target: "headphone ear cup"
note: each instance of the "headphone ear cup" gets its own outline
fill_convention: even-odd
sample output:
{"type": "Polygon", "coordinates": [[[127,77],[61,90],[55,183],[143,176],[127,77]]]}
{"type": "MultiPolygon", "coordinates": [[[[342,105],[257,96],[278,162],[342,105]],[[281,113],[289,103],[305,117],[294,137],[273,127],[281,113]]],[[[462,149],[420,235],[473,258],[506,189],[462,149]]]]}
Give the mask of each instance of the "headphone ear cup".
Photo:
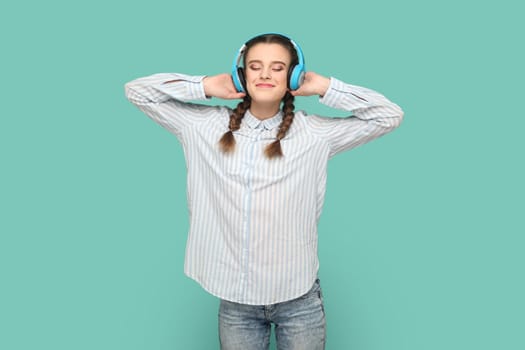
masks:
{"type": "Polygon", "coordinates": [[[232,70],[232,75],[231,75],[233,83],[235,87],[238,92],[244,92],[245,81],[244,74],[242,68],[234,67],[232,70]]]}
{"type": "Polygon", "coordinates": [[[237,69],[237,73],[240,85],[241,85],[241,89],[240,90],[238,89],[239,92],[246,92],[246,81],[245,77],[244,70],[241,66],[237,69]]]}
{"type": "Polygon", "coordinates": [[[293,69],[290,76],[289,81],[289,86],[291,90],[297,90],[303,82],[305,73],[304,66],[302,66],[296,65],[293,69]]]}

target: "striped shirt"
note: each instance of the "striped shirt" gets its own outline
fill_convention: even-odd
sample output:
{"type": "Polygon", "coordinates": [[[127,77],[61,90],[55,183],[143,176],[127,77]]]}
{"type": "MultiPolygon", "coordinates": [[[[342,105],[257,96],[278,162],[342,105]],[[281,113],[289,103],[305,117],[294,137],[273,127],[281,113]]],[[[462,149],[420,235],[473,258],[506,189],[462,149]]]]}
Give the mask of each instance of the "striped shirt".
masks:
{"type": "Polygon", "coordinates": [[[269,159],[264,156],[264,148],[275,139],[282,116],[282,111],[270,119],[259,120],[248,111],[243,118],[240,129],[234,132],[236,147],[232,154],[224,154],[219,150],[218,141],[227,130],[231,111],[230,107],[199,105],[196,101],[206,99],[201,76],[192,76],[170,73],[162,73],[137,79],[126,84],[126,94],[128,99],[156,122],[175,135],[183,146],[187,170],[187,200],[189,208],[190,226],[187,241],[184,272],[211,294],[223,299],[243,304],[266,305],[293,299],[307,292],[317,277],[319,264],[317,250],[317,226],[324,202],[328,160],[335,155],[381,136],[398,126],[404,114],[399,107],[377,92],[330,78],[330,87],[319,102],[331,107],[349,111],[352,116],[345,118],[327,118],[296,111],[293,123],[281,143],[284,157],[269,159]]]}

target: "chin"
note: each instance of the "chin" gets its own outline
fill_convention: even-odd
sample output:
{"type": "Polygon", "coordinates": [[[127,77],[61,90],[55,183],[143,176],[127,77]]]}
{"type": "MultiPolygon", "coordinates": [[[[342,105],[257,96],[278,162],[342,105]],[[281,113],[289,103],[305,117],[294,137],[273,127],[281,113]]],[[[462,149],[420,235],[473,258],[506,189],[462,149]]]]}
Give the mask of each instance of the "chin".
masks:
{"type": "Polygon", "coordinates": [[[251,93],[250,96],[252,100],[257,102],[264,103],[274,103],[281,102],[286,92],[279,93],[275,92],[262,92],[256,91],[255,93],[251,93]]]}
{"type": "Polygon", "coordinates": [[[282,98],[276,97],[272,98],[268,97],[252,96],[251,95],[252,101],[253,102],[263,104],[277,104],[281,102],[282,98]]]}

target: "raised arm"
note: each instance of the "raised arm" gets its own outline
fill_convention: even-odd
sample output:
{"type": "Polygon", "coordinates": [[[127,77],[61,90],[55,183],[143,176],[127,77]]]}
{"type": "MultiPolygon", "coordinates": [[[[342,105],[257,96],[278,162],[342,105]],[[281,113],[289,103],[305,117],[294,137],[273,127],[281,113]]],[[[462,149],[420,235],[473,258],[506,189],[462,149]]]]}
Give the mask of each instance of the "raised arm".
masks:
{"type": "Polygon", "coordinates": [[[236,92],[230,77],[227,73],[209,77],[201,76],[192,76],[175,73],[158,73],[150,76],[139,78],[129,82],[125,86],[126,98],[135,105],[153,120],[180,138],[185,127],[217,113],[218,109],[223,108],[203,105],[189,102],[201,101],[214,97],[225,99],[241,98],[245,95],[236,92]]]}
{"type": "Polygon", "coordinates": [[[350,116],[346,118],[334,118],[311,116],[307,119],[312,131],[326,140],[330,147],[330,156],[368,142],[389,132],[400,125],[404,114],[401,108],[381,94],[368,88],[348,84],[334,78],[327,78],[312,72],[307,72],[303,85],[297,90],[291,93],[298,96],[320,95],[320,102],[328,106],[350,112],[350,116]]]}

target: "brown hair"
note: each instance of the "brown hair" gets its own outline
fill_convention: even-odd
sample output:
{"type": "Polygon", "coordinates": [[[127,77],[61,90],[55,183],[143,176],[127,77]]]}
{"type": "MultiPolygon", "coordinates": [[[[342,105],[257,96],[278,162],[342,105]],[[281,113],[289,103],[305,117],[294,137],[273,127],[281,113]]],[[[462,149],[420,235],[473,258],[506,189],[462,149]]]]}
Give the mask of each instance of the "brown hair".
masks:
{"type": "MultiPolygon", "coordinates": [[[[282,105],[283,119],[280,125],[276,136],[276,140],[267,146],[265,150],[265,155],[269,158],[279,157],[283,156],[280,140],[284,138],[293,121],[294,115],[294,96],[287,91],[282,100],[282,105]]],[[[230,116],[229,129],[221,138],[219,142],[220,149],[225,153],[232,153],[235,147],[235,140],[233,132],[239,129],[245,113],[249,108],[251,104],[251,97],[247,94],[241,102],[233,110],[230,116]]],[[[265,34],[253,38],[246,43],[246,48],[243,54],[245,59],[250,48],[259,43],[276,43],[281,45],[288,50],[291,56],[291,62],[288,73],[288,82],[293,67],[298,64],[298,55],[292,43],[287,37],[277,34],[265,34]]]]}

